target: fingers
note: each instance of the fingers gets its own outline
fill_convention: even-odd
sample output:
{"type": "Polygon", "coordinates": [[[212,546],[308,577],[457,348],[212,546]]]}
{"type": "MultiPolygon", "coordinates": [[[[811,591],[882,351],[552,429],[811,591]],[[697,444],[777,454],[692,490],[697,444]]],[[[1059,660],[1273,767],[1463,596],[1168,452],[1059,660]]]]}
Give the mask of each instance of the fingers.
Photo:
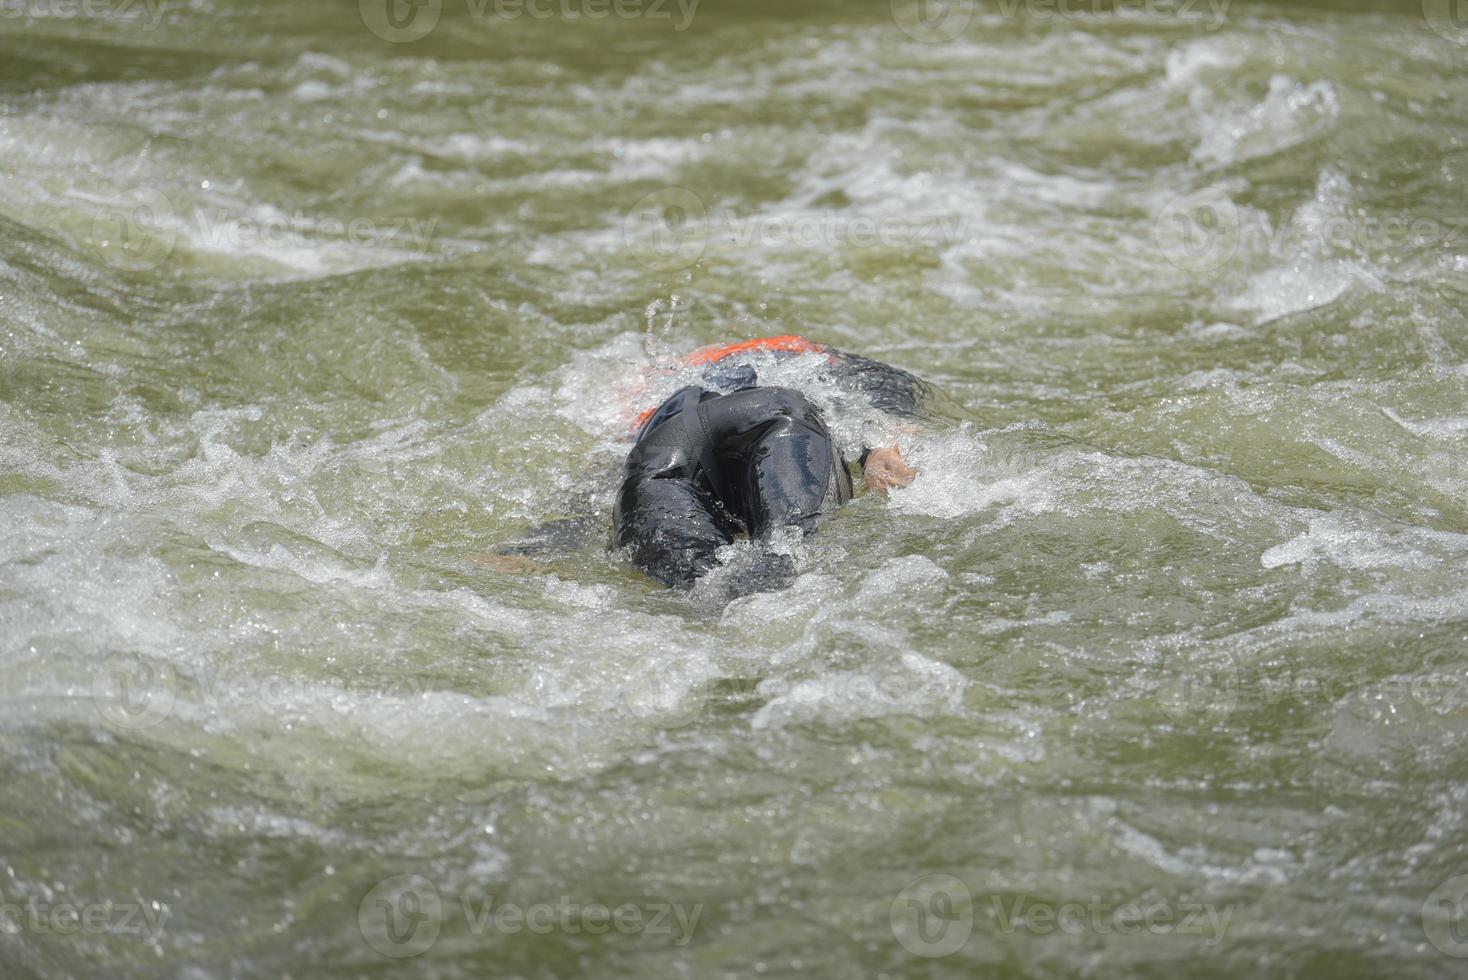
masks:
{"type": "Polygon", "coordinates": [[[885,494],[890,490],[909,486],[915,478],[917,471],[906,463],[895,445],[871,451],[868,455],[863,475],[865,484],[869,489],[885,494]]]}

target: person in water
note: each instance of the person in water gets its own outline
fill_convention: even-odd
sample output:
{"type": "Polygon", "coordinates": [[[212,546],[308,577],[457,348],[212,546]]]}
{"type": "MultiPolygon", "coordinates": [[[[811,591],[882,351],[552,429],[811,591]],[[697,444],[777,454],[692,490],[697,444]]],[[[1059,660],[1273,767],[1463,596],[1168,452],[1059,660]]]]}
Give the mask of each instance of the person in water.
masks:
{"type": "MultiPolygon", "coordinates": [[[[841,391],[857,395],[873,408],[898,417],[915,418],[928,386],[906,371],[789,334],[700,349],[686,358],[686,364],[704,368],[699,383],[685,386],[643,416],[634,446],[628,454],[614,512],[614,541],[640,570],[668,587],[688,588],[717,564],[715,552],[742,534],[763,542],[782,527],[810,534],[822,516],[853,497],[852,469],[859,467],[864,486],[879,493],[909,485],[916,475],[895,444],[857,447],[854,460],[842,456],[818,408],[795,388],[760,383],[760,362],[812,354],[824,356],[823,372],[841,391]]],[[[764,570],[776,578],[789,577],[788,557],[766,554],[764,570]]]]}

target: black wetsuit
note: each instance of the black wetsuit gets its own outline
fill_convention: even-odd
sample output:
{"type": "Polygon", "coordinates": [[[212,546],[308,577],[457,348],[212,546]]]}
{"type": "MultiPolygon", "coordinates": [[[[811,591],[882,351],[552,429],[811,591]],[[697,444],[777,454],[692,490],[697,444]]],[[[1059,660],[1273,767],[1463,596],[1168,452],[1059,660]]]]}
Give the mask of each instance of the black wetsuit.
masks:
{"type": "MultiPolygon", "coordinates": [[[[628,457],[614,512],[615,544],[625,548],[633,563],[666,586],[687,587],[716,564],[715,552],[742,532],[760,541],[780,527],[795,527],[805,534],[814,530],[819,515],[852,498],[851,476],[817,408],[791,387],[759,386],[757,371],[748,363],[732,359],[710,364],[702,386],[685,387],[666,400],[645,422],[628,457]]],[[[915,415],[926,385],[904,370],[821,346],[836,383],[863,396],[871,406],[899,415],[915,415]]]]}

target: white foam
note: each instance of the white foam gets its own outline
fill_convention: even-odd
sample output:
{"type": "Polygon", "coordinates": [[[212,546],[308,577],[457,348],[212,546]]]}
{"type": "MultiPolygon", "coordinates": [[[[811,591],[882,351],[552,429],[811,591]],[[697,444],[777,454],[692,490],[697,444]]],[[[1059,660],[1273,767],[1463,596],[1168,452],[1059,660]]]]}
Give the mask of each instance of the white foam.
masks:
{"type": "Polygon", "coordinates": [[[1270,78],[1268,93],[1263,100],[1245,108],[1234,107],[1214,110],[1198,126],[1202,136],[1194,152],[1194,159],[1210,166],[1221,166],[1270,155],[1319,137],[1334,127],[1340,115],[1339,97],[1330,81],[1300,82],[1280,73],[1270,78]]]}
{"type": "Polygon", "coordinates": [[[963,694],[969,683],[961,673],[948,666],[910,651],[878,670],[870,672],[828,672],[819,677],[795,682],[773,681],[761,685],[760,694],[768,699],[749,721],[753,729],[760,730],[813,721],[832,723],[902,714],[954,713],[961,710],[963,694]]]}
{"type": "Polygon", "coordinates": [[[1270,548],[1261,555],[1261,565],[1267,569],[1289,564],[1299,564],[1311,569],[1318,561],[1328,561],[1344,568],[1359,570],[1377,570],[1389,567],[1428,569],[1438,567],[1445,559],[1468,554],[1468,535],[1406,526],[1383,527],[1379,521],[1367,521],[1364,516],[1337,511],[1321,515],[1311,520],[1307,530],[1288,541],[1270,548]]]}

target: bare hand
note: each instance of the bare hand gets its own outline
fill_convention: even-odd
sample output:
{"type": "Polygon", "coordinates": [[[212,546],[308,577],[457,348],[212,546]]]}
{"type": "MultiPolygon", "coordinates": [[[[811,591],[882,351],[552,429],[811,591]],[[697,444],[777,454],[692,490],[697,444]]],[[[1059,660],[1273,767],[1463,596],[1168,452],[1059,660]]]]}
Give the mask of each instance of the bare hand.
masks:
{"type": "Polygon", "coordinates": [[[896,445],[871,450],[867,456],[863,471],[864,482],[868,489],[884,494],[889,490],[909,486],[917,474],[917,470],[907,464],[896,445]]]}

